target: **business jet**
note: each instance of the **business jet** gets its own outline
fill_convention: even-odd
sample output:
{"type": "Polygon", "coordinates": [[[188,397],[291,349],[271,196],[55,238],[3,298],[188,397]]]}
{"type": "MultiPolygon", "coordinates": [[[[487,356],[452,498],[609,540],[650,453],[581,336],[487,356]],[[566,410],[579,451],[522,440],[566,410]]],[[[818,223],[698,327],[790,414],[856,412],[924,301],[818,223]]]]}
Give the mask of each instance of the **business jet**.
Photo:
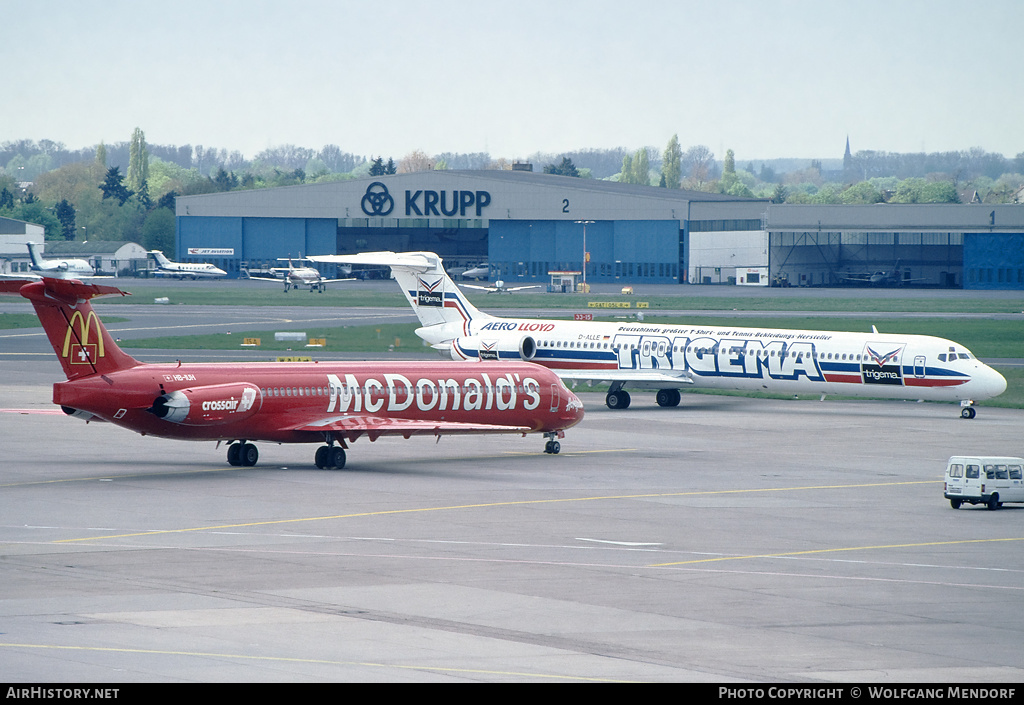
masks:
{"type": "Polygon", "coordinates": [[[183,263],[170,261],[159,249],[146,252],[156,263],[156,272],[163,275],[181,279],[217,278],[226,276],[226,271],[208,263],[183,263]]]}
{"type": "Polygon", "coordinates": [[[507,287],[502,280],[497,280],[493,286],[486,286],[466,284],[460,284],[461,287],[485,291],[488,293],[509,293],[522,290],[531,289],[542,288],[541,285],[528,285],[511,287],[507,287]]]}
{"type": "Polygon", "coordinates": [[[74,280],[44,278],[37,282],[0,281],[0,293],[18,293],[32,303],[68,380],[54,384],[53,399],[67,414],[85,419],[109,422],[144,435],[187,440],[228,441],[227,459],[230,465],[253,466],[260,456],[253,440],[281,443],[326,443],[315,452],[316,467],[343,469],[349,444],[364,436],[373,442],[382,436],[489,434],[544,434],[546,454],[558,454],[565,429],[577,424],[584,414],[581,402],[549,369],[524,361],[487,365],[477,363],[413,362],[238,363],[142,364],[120,349],[94,311],[89,299],[107,295],[127,295],[116,287],[87,284],[74,280]]]}
{"type": "Polygon", "coordinates": [[[646,322],[584,322],[493,317],[476,309],[446,275],[440,257],[430,252],[380,252],[355,255],[318,256],[316,261],[388,264],[423,326],[415,332],[432,347],[447,352],[456,360],[525,360],[549,367],[564,380],[610,383],[605,402],[610,409],[628,408],[631,398],[625,387],[655,390],[659,406],[678,406],[682,389],[693,388],[829,395],[960,402],[962,418],[975,418],[975,402],[997,396],[1006,390],[1006,380],[957,342],[930,336],[870,333],[675,325],[646,322]]]}
{"type": "MultiPolygon", "coordinates": [[[[297,289],[303,287],[308,287],[310,292],[317,291],[321,293],[325,293],[327,284],[344,281],[353,281],[354,277],[329,279],[325,278],[316,268],[303,266],[295,266],[290,258],[279,258],[279,261],[287,261],[288,267],[271,268],[271,272],[280,273],[283,278],[285,294],[291,289],[297,289]]],[[[256,274],[250,274],[250,278],[256,280],[280,282],[282,279],[276,276],[272,277],[256,274]]],[[[300,260],[305,259],[313,258],[300,258],[300,260]]]]}
{"type": "Polygon", "coordinates": [[[481,279],[488,278],[490,267],[486,264],[479,264],[463,271],[460,275],[463,279],[481,279]]]}
{"type": "Polygon", "coordinates": [[[1,279],[23,280],[27,279],[38,280],[45,276],[55,278],[97,278],[94,267],[84,259],[76,258],[43,259],[39,251],[40,245],[34,242],[27,242],[27,246],[31,263],[29,273],[13,273],[0,275],[1,279]]]}

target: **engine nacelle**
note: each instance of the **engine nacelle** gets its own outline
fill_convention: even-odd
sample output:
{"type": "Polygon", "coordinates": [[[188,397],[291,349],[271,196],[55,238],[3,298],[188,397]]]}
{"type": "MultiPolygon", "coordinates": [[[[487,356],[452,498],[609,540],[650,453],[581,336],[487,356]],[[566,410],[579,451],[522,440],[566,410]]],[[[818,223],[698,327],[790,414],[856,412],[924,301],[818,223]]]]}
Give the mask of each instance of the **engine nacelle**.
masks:
{"type": "Polygon", "coordinates": [[[536,342],[533,337],[528,335],[522,337],[517,344],[512,337],[490,339],[478,336],[457,338],[452,341],[450,351],[451,357],[456,360],[478,359],[483,360],[509,360],[517,357],[524,361],[531,361],[536,354],[537,348],[536,342]]]}
{"type": "Polygon", "coordinates": [[[239,421],[254,415],[262,406],[262,393],[257,386],[245,383],[212,385],[173,391],[162,395],[154,400],[153,406],[148,411],[167,421],[184,425],[217,425],[239,421]]]}

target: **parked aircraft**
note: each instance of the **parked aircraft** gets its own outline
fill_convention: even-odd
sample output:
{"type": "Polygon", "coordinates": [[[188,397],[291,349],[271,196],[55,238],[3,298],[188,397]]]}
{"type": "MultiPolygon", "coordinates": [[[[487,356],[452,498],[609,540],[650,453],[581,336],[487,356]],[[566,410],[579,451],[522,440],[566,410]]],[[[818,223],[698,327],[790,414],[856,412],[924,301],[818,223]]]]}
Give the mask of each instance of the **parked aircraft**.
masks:
{"type": "Polygon", "coordinates": [[[39,279],[43,276],[57,278],[96,278],[94,267],[86,260],[79,258],[65,258],[43,259],[39,251],[40,245],[34,242],[27,242],[27,246],[31,263],[31,271],[27,273],[14,273],[0,275],[0,278],[16,280],[39,279]]]}
{"type": "Polygon", "coordinates": [[[344,468],[347,445],[364,436],[373,441],[382,436],[392,436],[515,433],[541,433],[547,440],[545,453],[558,454],[564,431],[583,418],[582,404],[549,369],[520,361],[497,364],[381,361],[371,362],[142,364],[120,349],[94,311],[89,300],[98,296],[127,294],[116,287],[86,284],[76,280],[45,278],[37,282],[0,281],[0,293],[18,293],[31,301],[68,380],[54,384],[53,401],[67,413],[84,419],[110,422],[138,433],[176,439],[228,441],[227,459],[231,465],[254,466],[259,456],[254,440],[282,443],[326,443],[316,451],[315,462],[319,468],[344,468]]]}
{"type": "Polygon", "coordinates": [[[511,287],[506,287],[502,280],[497,280],[493,286],[485,286],[465,284],[459,284],[463,287],[485,291],[489,293],[508,293],[528,289],[543,288],[539,285],[530,285],[511,287]]]}
{"type": "Polygon", "coordinates": [[[463,271],[460,276],[465,279],[485,279],[489,277],[489,273],[490,267],[486,264],[479,264],[463,271]]]}
{"type": "Polygon", "coordinates": [[[564,380],[611,383],[605,400],[608,408],[628,408],[631,399],[625,387],[655,390],[659,406],[678,406],[683,388],[697,388],[851,396],[960,402],[962,418],[975,417],[974,402],[997,396],[1006,390],[1006,379],[954,341],[928,336],[893,334],[672,325],[649,322],[583,322],[495,317],[478,311],[444,272],[440,256],[427,252],[318,256],[317,261],[388,264],[423,326],[415,332],[435,348],[449,352],[454,359],[528,360],[550,367],[564,380]]]}
{"type": "Polygon", "coordinates": [[[226,276],[227,272],[209,263],[183,263],[170,261],[159,249],[147,252],[157,265],[156,271],[161,274],[181,279],[217,278],[226,276]]]}
{"type": "Polygon", "coordinates": [[[916,282],[924,281],[928,278],[909,278],[900,267],[901,262],[897,261],[893,270],[878,270],[873,272],[845,273],[840,275],[845,282],[853,284],[863,284],[884,287],[896,287],[916,282]]]}
{"type": "MultiPolygon", "coordinates": [[[[285,294],[292,288],[308,287],[310,292],[318,291],[322,294],[326,289],[326,284],[344,281],[352,281],[354,278],[340,278],[330,279],[326,278],[314,267],[294,266],[291,258],[280,258],[280,261],[288,261],[288,267],[272,268],[271,271],[282,274],[285,294]]],[[[250,279],[281,282],[279,278],[254,274],[250,274],[250,279]]],[[[310,258],[299,258],[300,260],[310,258]]]]}

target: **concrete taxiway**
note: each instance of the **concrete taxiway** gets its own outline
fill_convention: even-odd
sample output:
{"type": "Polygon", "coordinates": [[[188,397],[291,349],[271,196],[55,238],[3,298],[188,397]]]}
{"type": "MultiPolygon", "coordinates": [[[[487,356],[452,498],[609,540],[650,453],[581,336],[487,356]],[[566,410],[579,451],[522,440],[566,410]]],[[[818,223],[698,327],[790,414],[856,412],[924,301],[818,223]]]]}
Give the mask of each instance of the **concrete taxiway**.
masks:
{"type": "Polygon", "coordinates": [[[980,407],[976,420],[961,420],[954,405],[865,401],[786,401],[685,394],[680,408],[662,409],[640,391],[626,412],[605,409],[602,395],[582,393],[588,416],[563,439],[561,455],[544,455],[540,437],[501,436],[356,442],[345,471],[320,471],[313,466],[313,446],[261,445],[259,466],[230,468],[222,445],[161,440],[52,413],[49,384],[60,375],[56,361],[0,355],[0,671],[7,682],[420,681],[794,681],[987,682],[1024,680],[1024,567],[1024,507],[951,509],[941,496],[943,463],[954,452],[1024,455],[1020,437],[1024,411],[980,407]]]}

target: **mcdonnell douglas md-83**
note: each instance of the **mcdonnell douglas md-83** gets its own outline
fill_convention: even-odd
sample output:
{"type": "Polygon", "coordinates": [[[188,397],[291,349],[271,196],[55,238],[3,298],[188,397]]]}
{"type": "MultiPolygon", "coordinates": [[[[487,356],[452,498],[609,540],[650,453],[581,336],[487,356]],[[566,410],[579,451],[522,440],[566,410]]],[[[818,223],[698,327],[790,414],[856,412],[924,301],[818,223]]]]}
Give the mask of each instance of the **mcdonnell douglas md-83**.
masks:
{"type": "Polygon", "coordinates": [[[259,458],[253,439],[279,443],[325,443],[314,454],[319,468],[344,468],[348,444],[365,435],[371,442],[382,436],[442,435],[504,433],[542,433],[547,439],[545,453],[559,453],[559,438],[583,417],[582,402],[550,371],[533,363],[513,362],[498,364],[427,362],[378,362],[142,364],[120,349],[97,317],[89,299],[110,294],[125,295],[119,288],[86,284],[76,280],[46,278],[37,282],[0,281],[0,293],[18,293],[31,301],[68,380],[54,384],[53,399],[67,414],[88,420],[106,421],[145,435],[187,440],[229,441],[227,456],[230,465],[253,466],[259,458]]]}
{"type": "Polygon", "coordinates": [[[696,388],[869,397],[960,402],[962,418],[975,417],[974,402],[998,396],[1007,388],[1005,379],[956,342],[935,337],[915,335],[676,325],[636,322],[589,322],[501,318],[482,313],[469,302],[446,274],[440,256],[426,252],[315,256],[316,261],[388,265],[422,324],[416,334],[433,346],[459,360],[521,360],[539,363],[554,370],[562,379],[611,383],[605,402],[612,409],[628,408],[631,399],[625,387],[657,389],[656,400],[660,406],[678,406],[681,388],[696,388]]]}

